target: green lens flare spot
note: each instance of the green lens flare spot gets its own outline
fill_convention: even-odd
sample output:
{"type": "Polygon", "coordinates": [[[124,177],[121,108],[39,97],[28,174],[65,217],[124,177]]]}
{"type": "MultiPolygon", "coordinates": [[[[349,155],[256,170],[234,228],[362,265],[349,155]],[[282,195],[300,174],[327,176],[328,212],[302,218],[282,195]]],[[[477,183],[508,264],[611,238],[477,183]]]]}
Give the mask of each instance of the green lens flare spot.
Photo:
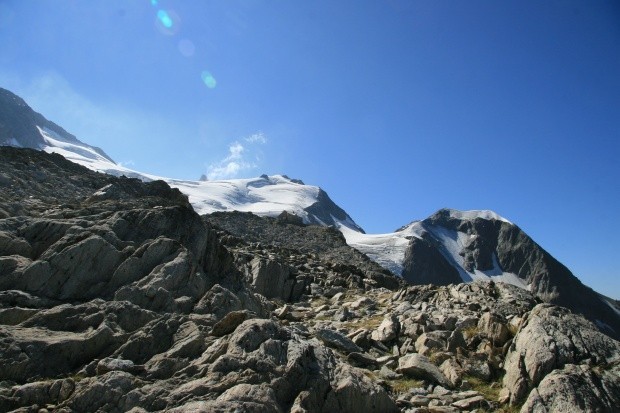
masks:
{"type": "Polygon", "coordinates": [[[204,82],[207,87],[211,89],[215,88],[217,83],[215,79],[210,72],[204,70],[201,74],[202,81],[204,82]]]}

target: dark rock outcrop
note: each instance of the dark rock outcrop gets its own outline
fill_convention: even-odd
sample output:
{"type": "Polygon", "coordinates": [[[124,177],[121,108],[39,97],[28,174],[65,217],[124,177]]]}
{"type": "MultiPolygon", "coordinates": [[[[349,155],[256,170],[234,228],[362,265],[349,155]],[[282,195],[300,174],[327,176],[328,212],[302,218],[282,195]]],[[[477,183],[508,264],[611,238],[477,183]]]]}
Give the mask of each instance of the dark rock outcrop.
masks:
{"type": "Polygon", "coordinates": [[[357,225],[345,211],[333,202],[326,192],[319,188],[319,192],[317,196],[317,201],[312,205],[304,209],[312,221],[309,223],[324,226],[326,225],[331,226],[336,224],[334,218],[342,222],[346,222],[355,230],[364,233],[363,229],[357,225]]]}
{"type": "Polygon", "coordinates": [[[202,217],[207,223],[220,231],[221,240],[237,258],[238,265],[245,269],[248,279],[255,283],[268,278],[271,291],[267,294],[272,297],[279,296],[284,300],[297,299],[310,283],[322,284],[328,288],[357,287],[382,287],[393,289],[403,285],[402,280],[372,261],[366,256],[348,245],[342,233],[334,228],[312,225],[298,225],[267,217],[260,217],[250,213],[236,212],[217,212],[202,217]],[[259,270],[267,265],[275,266],[273,270],[259,270]],[[274,257],[285,257],[275,262],[274,257]],[[257,257],[265,257],[257,262],[257,257]],[[266,278],[265,273],[272,274],[266,278]]]}
{"type": "Polygon", "coordinates": [[[416,285],[432,284],[441,285],[446,285],[463,282],[457,269],[453,267],[441,253],[438,248],[432,245],[428,240],[417,238],[412,238],[408,247],[405,253],[402,276],[408,283],[416,285]]]}

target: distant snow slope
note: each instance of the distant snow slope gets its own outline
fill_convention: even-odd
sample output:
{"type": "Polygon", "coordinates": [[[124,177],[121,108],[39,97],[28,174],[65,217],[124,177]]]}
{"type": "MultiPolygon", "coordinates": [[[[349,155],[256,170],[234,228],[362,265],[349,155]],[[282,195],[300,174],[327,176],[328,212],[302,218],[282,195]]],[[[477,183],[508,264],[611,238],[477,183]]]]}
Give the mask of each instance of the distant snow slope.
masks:
{"type": "Polygon", "coordinates": [[[284,175],[262,176],[257,178],[208,181],[179,180],[138,172],[117,164],[104,157],[89,146],[80,142],[70,141],[46,128],[38,127],[45,143],[42,149],[47,152],[55,152],[74,162],[96,171],[118,176],[122,175],[147,181],[154,180],[162,180],[186,194],[197,213],[207,214],[219,211],[234,211],[251,212],[261,216],[277,216],[284,211],[298,215],[307,223],[329,226],[336,225],[354,232],[363,232],[363,230],[317,186],[305,185],[302,181],[291,179],[284,175]]]}
{"type": "Polygon", "coordinates": [[[421,238],[423,230],[416,221],[405,227],[393,233],[379,234],[366,234],[354,231],[344,226],[338,228],[344,235],[349,245],[357,249],[365,254],[373,260],[397,275],[401,275],[403,268],[403,263],[406,250],[412,237],[416,237],[421,238]]]}
{"type": "Polygon", "coordinates": [[[331,201],[319,187],[307,185],[300,181],[291,179],[284,175],[263,176],[256,178],[209,181],[184,181],[164,179],[172,186],[177,188],[187,195],[195,210],[200,214],[207,214],[219,211],[234,211],[251,212],[258,215],[275,217],[284,211],[295,214],[303,219],[307,223],[329,226],[334,225],[346,228],[357,233],[363,230],[345,213],[331,201]]]}

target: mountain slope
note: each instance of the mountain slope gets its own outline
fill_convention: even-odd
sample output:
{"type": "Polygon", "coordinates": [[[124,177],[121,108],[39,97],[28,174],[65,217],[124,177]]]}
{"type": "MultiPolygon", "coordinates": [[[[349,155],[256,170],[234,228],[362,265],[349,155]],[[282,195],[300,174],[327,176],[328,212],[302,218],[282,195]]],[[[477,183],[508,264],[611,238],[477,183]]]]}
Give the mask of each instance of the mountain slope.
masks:
{"type": "Polygon", "coordinates": [[[0,143],[16,146],[28,146],[60,154],[72,161],[93,170],[119,176],[136,177],[143,181],[162,180],[187,195],[194,209],[200,214],[231,211],[251,212],[262,216],[275,217],[286,211],[300,217],[304,223],[337,227],[345,236],[348,244],[356,248],[384,267],[413,284],[445,284],[484,280],[507,282],[529,290],[546,301],[566,306],[588,317],[606,331],[616,336],[620,334],[620,317],[612,299],[601,297],[583,284],[564,266],[552,257],[515,225],[491,211],[468,211],[442,210],[422,221],[415,221],[393,233],[371,235],[365,234],[346,212],[336,205],[322,189],[282,175],[264,176],[256,178],[213,181],[194,181],[178,180],[137,172],[116,164],[101,150],[83,143],[27,106],[23,100],[2,88],[0,95],[0,143]]]}
{"type": "Polygon", "coordinates": [[[0,88],[0,145],[22,147],[49,151],[48,147],[57,147],[59,151],[63,149],[68,152],[75,152],[86,158],[114,163],[112,159],[99,148],[84,143],[58,125],[48,120],[40,114],[31,109],[24,100],[6,89],[0,88]]]}
{"type": "Polygon", "coordinates": [[[177,188],[189,196],[189,200],[199,214],[209,214],[215,212],[236,211],[251,212],[260,216],[276,217],[284,211],[295,214],[303,219],[305,223],[325,226],[336,225],[346,227],[353,231],[364,232],[346,212],[336,205],[322,189],[316,186],[306,185],[300,180],[291,179],[284,175],[262,176],[257,178],[210,181],[190,181],[166,180],[170,185],[177,188]]]}
{"type": "MultiPolygon", "coordinates": [[[[443,251],[443,256],[452,263],[450,271],[455,275],[448,278],[453,282],[470,281],[477,279],[492,279],[511,283],[523,288],[526,287],[521,280],[515,279],[509,275],[497,270],[484,272],[474,271],[470,272],[463,267],[459,253],[460,249],[458,245],[459,241],[456,235],[446,233],[444,228],[430,226],[426,221],[414,221],[392,233],[380,234],[363,234],[352,231],[347,228],[340,228],[346,238],[348,243],[367,255],[371,258],[398,275],[403,275],[407,251],[411,249],[411,245],[420,246],[429,232],[433,234],[433,244],[443,251]]],[[[465,220],[478,219],[495,220],[511,223],[492,211],[484,210],[461,211],[455,210],[443,210],[453,218],[465,220]]],[[[436,277],[423,276],[416,270],[417,276],[431,283],[436,277]]],[[[446,277],[443,271],[438,271],[438,275],[446,277]]]]}
{"type": "Polygon", "coordinates": [[[563,306],[583,315],[597,324],[600,329],[613,337],[620,338],[620,317],[617,309],[609,298],[602,296],[583,284],[569,270],[535,242],[515,224],[490,211],[461,211],[442,209],[425,220],[414,222],[392,234],[374,235],[355,234],[345,229],[344,233],[349,243],[378,261],[388,261],[409,284],[428,284],[445,285],[478,280],[489,280],[506,282],[530,291],[536,296],[547,302],[563,306]]]}
{"type": "Polygon", "coordinates": [[[328,226],[337,224],[360,232],[364,232],[346,212],[336,205],[322,189],[316,186],[306,185],[300,180],[291,179],[284,175],[262,176],[258,178],[211,181],[199,181],[179,180],[138,172],[117,164],[99,148],[85,144],[69,133],[30,108],[24,100],[7,90],[0,88],[0,145],[32,148],[51,153],[57,153],[74,162],[95,171],[117,176],[137,178],[144,181],[162,180],[186,194],[199,214],[206,214],[218,211],[243,211],[252,212],[258,215],[275,217],[284,211],[298,215],[305,223],[328,226]]]}

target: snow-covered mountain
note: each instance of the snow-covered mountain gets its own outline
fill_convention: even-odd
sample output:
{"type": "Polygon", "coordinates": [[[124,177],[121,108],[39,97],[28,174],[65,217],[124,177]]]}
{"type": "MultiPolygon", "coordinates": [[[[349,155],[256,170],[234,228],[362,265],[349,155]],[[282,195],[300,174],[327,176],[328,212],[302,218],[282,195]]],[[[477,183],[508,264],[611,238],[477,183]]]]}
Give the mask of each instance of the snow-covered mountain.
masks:
{"type": "Polygon", "coordinates": [[[348,214],[334,203],[319,186],[306,185],[300,180],[290,178],[285,175],[262,176],[255,178],[206,181],[180,180],[138,172],[117,164],[95,152],[73,143],[69,143],[45,129],[40,128],[41,134],[44,138],[46,145],[40,148],[45,151],[58,153],[70,160],[93,170],[118,176],[126,176],[140,179],[144,181],[162,180],[187,195],[191,204],[199,214],[209,214],[214,212],[231,211],[251,212],[261,216],[276,217],[284,211],[300,216],[306,224],[331,225],[346,228],[351,231],[364,233],[362,228],[358,226],[348,214]]]}
{"type": "Polygon", "coordinates": [[[64,155],[74,155],[86,159],[95,160],[99,159],[106,162],[113,163],[112,159],[99,148],[84,143],[58,125],[48,120],[40,114],[32,110],[22,98],[5,89],[0,88],[0,145],[30,148],[49,151],[49,148],[56,147],[55,151],[64,155]]]}
{"type": "MultiPolygon", "coordinates": [[[[505,272],[497,265],[483,271],[476,269],[468,269],[461,254],[465,245],[467,245],[474,236],[466,233],[450,230],[440,226],[432,225],[425,221],[414,221],[392,233],[378,234],[366,234],[353,231],[346,227],[340,228],[349,244],[367,255],[372,259],[399,276],[403,274],[406,254],[414,239],[422,240],[431,237],[441,253],[445,258],[458,273],[462,281],[467,282],[475,280],[491,280],[507,282],[523,288],[527,288],[526,284],[514,274],[505,272]]],[[[477,219],[502,221],[511,224],[511,222],[492,211],[483,210],[460,211],[452,209],[446,209],[447,214],[455,219],[472,221],[477,219]]]]}
{"type": "Polygon", "coordinates": [[[302,181],[282,175],[262,176],[255,178],[206,181],[180,180],[138,172],[117,164],[93,151],[85,150],[81,146],[63,141],[45,129],[39,129],[46,143],[41,149],[47,152],[55,152],[74,162],[96,171],[113,175],[137,178],[145,181],[162,180],[185,194],[196,211],[201,215],[215,212],[230,211],[252,212],[258,215],[275,217],[285,211],[301,217],[306,224],[331,225],[346,228],[351,231],[364,233],[363,231],[344,210],[337,206],[319,186],[305,185],[302,181]]]}
{"type": "Polygon", "coordinates": [[[118,176],[122,175],[147,181],[162,180],[184,193],[199,215],[222,211],[237,211],[250,212],[263,216],[277,216],[286,211],[302,218],[305,223],[336,227],[342,232],[349,244],[412,284],[445,284],[484,280],[491,280],[507,282],[529,290],[543,300],[568,307],[587,316],[601,327],[620,337],[620,317],[614,301],[600,295],[581,283],[568,269],[552,257],[517,226],[492,211],[462,211],[443,209],[421,221],[414,221],[392,233],[380,234],[366,234],[343,209],[336,205],[322,189],[282,175],[262,176],[257,178],[210,181],[179,180],[138,172],[117,164],[100,149],[86,144],[34,111],[20,98],[8,91],[0,88],[0,145],[22,146],[57,153],[74,162],[93,170],[118,176]]]}
{"type": "Polygon", "coordinates": [[[332,225],[363,233],[362,228],[357,225],[350,216],[330,199],[326,192],[317,186],[305,185],[302,181],[290,178],[285,175],[261,176],[257,178],[210,181],[197,181],[173,179],[135,171],[116,163],[100,149],[84,143],[57,125],[32,110],[23,99],[4,89],[0,89],[0,145],[27,147],[61,155],[71,161],[96,171],[117,176],[125,176],[140,179],[144,181],[162,180],[187,195],[195,210],[200,214],[207,214],[220,211],[236,211],[251,212],[258,215],[276,217],[284,211],[300,216],[305,223],[328,226],[332,225]]]}

